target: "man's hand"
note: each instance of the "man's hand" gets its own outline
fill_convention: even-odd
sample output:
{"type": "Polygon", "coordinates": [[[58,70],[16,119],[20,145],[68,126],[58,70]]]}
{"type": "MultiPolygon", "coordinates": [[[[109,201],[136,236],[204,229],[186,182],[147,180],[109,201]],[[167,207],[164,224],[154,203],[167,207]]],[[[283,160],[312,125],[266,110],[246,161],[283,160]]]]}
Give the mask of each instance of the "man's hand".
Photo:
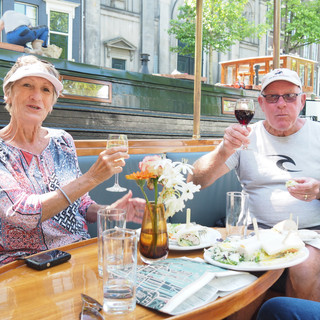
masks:
{"type": "Polygon", "coordinates": [[[228,152],[232,154],[235,150],[239,148],[243,145],[246,146],[250,144],[250,140],[249,140],[248,136],[251,130],[251,128],[242,126],[239,124],[234,124],[225,129],[225,133],[223,142],[223,146],[228,152]]]}
{"type": "Polygon", "coordinates": [[[131,221],[137,223],[142,223],[142,220],[146,201],[144,199],[140,198],[132,198],[132,191],[130,190],[127,194],[120,199],[113,203],[111,206],[113,208],[126,209],[127,213],[126,217],[127,221],[131,221]]]}
{"type": "Polygon", "coordinates": [[[302,177],[300,178],[294,179],[292,180],[296,182],[296,184],[289,186],[287,188],[290,194],[294,197],[300,200],[309,202],[313,200],[318,199],[320,198],[320,181],[317,180],[313,178],[306,178],[302,177]]]}

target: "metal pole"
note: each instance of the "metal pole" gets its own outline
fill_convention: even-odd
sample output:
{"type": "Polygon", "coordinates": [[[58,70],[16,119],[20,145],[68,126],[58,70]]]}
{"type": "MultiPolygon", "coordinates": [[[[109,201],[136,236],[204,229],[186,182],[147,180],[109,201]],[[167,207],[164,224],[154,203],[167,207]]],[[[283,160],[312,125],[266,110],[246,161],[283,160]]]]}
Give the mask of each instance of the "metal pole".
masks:
{"type": "Polygon", "coordinates": [[[194,108],[193,131],[193,139],[200,139],[200,127],[201,105],[201,73],[202,51],[202,20],[203,0],[197,0],[196,7],[196,24],[195,47],[195,67],[194,90],[194,108]]]}
{"type": "Polygon", "coordinates": [[[280,66],[280,30],[281,10],[281,0],[274,0],[274,20],[273,39],[273,69],[279,68],[280,66]]]}

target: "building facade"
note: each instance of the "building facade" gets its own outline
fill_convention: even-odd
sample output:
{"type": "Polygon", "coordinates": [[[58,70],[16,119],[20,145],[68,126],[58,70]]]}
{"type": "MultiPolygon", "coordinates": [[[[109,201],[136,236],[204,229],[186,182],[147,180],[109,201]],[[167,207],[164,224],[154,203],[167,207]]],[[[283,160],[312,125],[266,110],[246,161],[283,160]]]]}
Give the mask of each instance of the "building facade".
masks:
{"type": "MultiPolygon", "coordinates": [[[[106,67],[114,67],[119,66],[126,70],[139,72],[141,68],[141,54],[149,54],[148,68],[150,73],[157,74],[170,74],[176,71],[193,74],[193,58],[180,56],[170,51],[170,46],[177,46],[177,40],[167,32],[170,26],[170,20],[177,18],[179,6],[183,5],[185,0],[101,0],[99,9],[99,1],[85,0],[86,6],[85,12],[86,34],[85,62],[92,63],[106,67]],[[97,4],[92,8],[91,2],[97,4]],[[100,46],[100,55],[97,54],[100,46]],[[99,24],[101,29],[96,29],[99,24]]],[[[219,82],[220,72],[219,65],[220,61],[267,54],[267,35],[261,39],[251,38],[234,45],[227,54],[214,53],[214,82],[219,82]]],[[[258,24],[264,22],[266,9],[265,1],[257,0],[250,0],[247,5],[246,14],[250,20],[258,24]]],[[[203,55],[203,76],[205,77],[209,74],[208,56],[203,55]]]]}
{"type": "MultiPolygon", "coordinates": [[[[1,14],[8,10],[20,11],[30,17],[35,25],[48,24],[50,31],[49,44],[55,44],[63,48],[62,59],[72,60],[103,67],[121,69],[138,73],[141,69],[141,54],[147,54],[149,72],[153,74],[170,74],[175,71],[193,73],[193,57],[184,57],[170,51],[170,46],[177,46],[177,40],[167,32],[170,25],[170,20],[177,17],[179,5],[183,5],[184,0],[18,0],[0,0],[1,6],[1,14]]],[[[214,59],[215,63],[214,71],[216,82],[219,82],[219,61],[266,54],[267,42],[266,39],[247,39],[233,46],[228,54],[223,55],[216,52],[214,59]]],[[[263,0],[250,0],[246,9],[248,18],[258,23],[263,22],[266,8],[263,0]]],[[[208,73],[208,57],[203,56],[203,77],[208,73]]],[[[2,41],[6,41],[6,33],[2,32],[2,41]]]]}
{"type": "MultiPolygon", "coordinates": [[[[49,26],[50,32],[49,43],[64,48],[60,58],[106,68],[118,69],[133,72],[142,72],[141,54],[145,56],[144,64],[150,74],[170,74],[177,72],[193,74],[194,61],[192,57],[181,56],[170,51],[170,47],[177,45],[177,39],[167,32],[170,26],[170,20],[177,17],[179,6],[183,5],[184,0],[0,0],[1,8],[1,14],[7,10],[16,10],[26,14],[31,18],[35,25],[45,24],[49,26]]],[[[212,83],[220,83],[220,62],[243,58],[272,55],[272,30],[259,39],[252,37],[236,43],[226,54],[218,52],[213,53],[212,83]]],[[[257,24],[264,23],[267,10],[266,0],[249,0],[245,10],[245,14],[249,20],[257,24]]],[[[304,58],[318,60],[318,45],[311,45],[300,50],[299,55],[304,58]]],[[[209,74],[209,58],[207,54],[203,54],[202,63],[202,75],[207,78],[209,74]]],[[[7,41],[3,30],[2,35],[2,41],[7,41]]],[[[319,83],[317,75],[315,83],[319,83]]],[[[317,88],[316,93],[320,92],[317,88]]],[[[319,87],[315,84],[315,88],[319,87]]]]}

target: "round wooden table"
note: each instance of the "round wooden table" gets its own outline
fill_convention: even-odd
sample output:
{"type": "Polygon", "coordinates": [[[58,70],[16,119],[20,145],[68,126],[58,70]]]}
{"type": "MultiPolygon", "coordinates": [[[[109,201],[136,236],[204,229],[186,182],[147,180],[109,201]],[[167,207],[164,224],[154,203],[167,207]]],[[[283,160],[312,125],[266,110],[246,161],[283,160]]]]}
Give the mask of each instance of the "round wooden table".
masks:
{"type": "MultiPolygon", "coordinates": [[[[59,248],[62,250],[70,252],[72,256],[68,262],[42,271],[37,271],[26,267],[23,261],[16,261],[0,268],[0,311],[1,319],[56,319],[78,319],[82,308],[81,293],[85,293],[101,302],[103,301],[102,286],[102,279],[98,276],[97,261],[97,247],[96,238],[59,248]]],[[[245,307],[267,291],[282,273],[282,269],[258,273],[258,279],[250,285],[193,311],[177,316],[171,316],[137,305],[135,311],[123,316],[111,316],[104,314],[105,319],[132,319],[136,320],[179,319],[222,319],[245,307]]],[[[192,251],[170,251],[169,258],[186,256],[191,257],[203,257],[203,250],[196,250],[192,251]]]]}

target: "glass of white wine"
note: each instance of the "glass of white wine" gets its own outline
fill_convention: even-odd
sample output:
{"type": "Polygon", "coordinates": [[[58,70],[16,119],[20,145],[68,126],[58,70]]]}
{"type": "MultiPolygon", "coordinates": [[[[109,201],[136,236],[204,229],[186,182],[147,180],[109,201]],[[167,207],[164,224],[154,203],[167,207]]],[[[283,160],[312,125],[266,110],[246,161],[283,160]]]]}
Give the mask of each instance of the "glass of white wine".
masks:
{"type": "MultiPolygon", "coordinates": [[[[123,146],[128,148],[128,140],[126,135],[122,134],[109,134],[108,137],[107,144],[106,148],[109,149],[109,148],[123,146]]],[[[113,192],[123,192],[127,190],[126,188],[120,186],[119,183],[119,175],[117,172],[115,175],[115,182],[113,186],[105,189],[108,191],[113,192]]]]}

